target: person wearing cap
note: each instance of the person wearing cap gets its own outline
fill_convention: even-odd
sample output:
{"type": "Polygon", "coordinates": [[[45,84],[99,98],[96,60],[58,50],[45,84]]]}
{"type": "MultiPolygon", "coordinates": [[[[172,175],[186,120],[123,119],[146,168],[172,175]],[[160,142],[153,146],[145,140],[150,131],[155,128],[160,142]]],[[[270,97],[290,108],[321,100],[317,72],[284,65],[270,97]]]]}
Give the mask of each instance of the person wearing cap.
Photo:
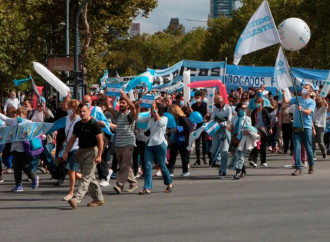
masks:
{"type": "Polygon", "coordinates": [[[256,108],[256,99],[260,97],[261,98],[262,98],[264,103],[263,107],[271,106],[270,101],[266,98],[263,97],[263,89],[257,89],[256,93],[255,94],[255,98],[251,99],[248,105],[247,110],[247,115],[250,116],[253,110],[254,111],[256,108]]]}

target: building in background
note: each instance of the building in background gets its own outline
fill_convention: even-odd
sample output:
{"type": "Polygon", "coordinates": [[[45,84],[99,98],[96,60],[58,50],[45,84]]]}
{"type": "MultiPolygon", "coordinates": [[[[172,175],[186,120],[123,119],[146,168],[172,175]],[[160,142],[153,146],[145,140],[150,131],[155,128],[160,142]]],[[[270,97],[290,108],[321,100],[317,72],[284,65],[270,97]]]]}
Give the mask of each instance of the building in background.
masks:
{"type": "Polygon", "coordinates": [[[168,28],[165,30],[163,31],[168,32],[169,32],[173,34],[180,35],[184,35],[185,33],[185,28],[181,23],[180,25],[179,18],[171,18],[171,20],[170,20],[168,28]]]}
{"type": "Polygon", "coordinates": [[[140,35],[140,23],[132,23],[130,29],[130,36],[132,37],[136,37],[134,36],[140,35]]]}
{"type": "Polygon", "coordinates": [[[209,18],[216,18],[220,16],[232,17],[232,11],[236,10],[238,7],[240,5],[238,0],[210,0],[210,11],[209,18]]]}

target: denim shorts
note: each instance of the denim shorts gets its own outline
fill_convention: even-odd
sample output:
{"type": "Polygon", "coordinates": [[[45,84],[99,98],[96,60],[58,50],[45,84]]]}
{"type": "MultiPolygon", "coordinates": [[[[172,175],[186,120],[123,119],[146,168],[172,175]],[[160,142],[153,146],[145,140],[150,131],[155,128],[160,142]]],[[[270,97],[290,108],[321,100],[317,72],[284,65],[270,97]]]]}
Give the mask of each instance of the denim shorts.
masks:
{"type": "Polygon", "coordinates": [[[79,166],[78,162],[75,162],[74,159],[76,153],[76,149],[75,151],[72,151],[68,153],[67,163],[66,164],[65,168],[71,171],[75,171],[78,172],[79,170],[79,166]]]}

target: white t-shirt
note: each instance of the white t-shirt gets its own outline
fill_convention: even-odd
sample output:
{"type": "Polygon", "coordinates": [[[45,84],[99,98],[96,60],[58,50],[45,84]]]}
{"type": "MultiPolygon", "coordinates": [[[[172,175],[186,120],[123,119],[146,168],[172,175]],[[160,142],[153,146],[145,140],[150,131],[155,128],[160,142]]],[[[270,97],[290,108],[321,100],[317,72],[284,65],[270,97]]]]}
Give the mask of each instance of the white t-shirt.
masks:
{"type": "Polygon", "coordinates": [[[166,145],[168,145],[166,139],[165,140],[166,128],[168,120],[167,117],[164,116],[160,118],[160,120],[155,121],[154,118],[151,117],[148,122],[148,129],[150,129],[150,134],[149,139],[148,146],[154,146],[162,144],[164,141],[166,145]]]}
{"type": "Polygon", "coordinates": [[[5,103],[4,108],[4,112],[6,112],[8,108],[13,107],[15,107],[16,110],[19,106],[19,100],[17,98],[11,99],[12,98],[8,98],[5,103]]]}
{"type": "MultiPolygon", "coordinates": [[[[66,125],[65,129],[66,139],[67,143],[69,141],[72,135],[73,130],[76,123],[81,120],[80,116],[76,116],[71,122],[70,117],[70,115],[67,115],[66,120],[66,125]]],[[[79,142],[79,138],[78,137],[75,141],[75,142],[70,151],[74,151],[79,149],[78,142],[79,142]]]]}
{"type": "Polygon", "coordinates": [[[326,126],[327,111],[328,107],[326,105],[325,107],[317,108],[315,110],[313,114],[313,122],[317,127],[321,127],[325,128],[326,126]]]}

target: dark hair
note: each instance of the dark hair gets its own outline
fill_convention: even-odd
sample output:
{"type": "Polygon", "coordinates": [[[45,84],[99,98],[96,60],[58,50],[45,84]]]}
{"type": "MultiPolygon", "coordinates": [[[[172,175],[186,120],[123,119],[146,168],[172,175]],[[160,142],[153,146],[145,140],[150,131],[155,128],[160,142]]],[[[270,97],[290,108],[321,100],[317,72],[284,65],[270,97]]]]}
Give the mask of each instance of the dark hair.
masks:
{"type": "Polygon", "coordinates": [[[174,99],[179,100],[184,96],[182,94],[180,94],[176,95],[176,98],[174,99]]]}
{"type": "Polygon", "coordinates": [[[189,117],[191,113],[190,107],[189,109],[187,106],[185,106],[181,107],[181,108],[183,112],[186,116],[187,117],[189,117]]]}
{"type": "Polygon", "coordinates": [[[238,110],[244,105],[242,103],[238,103],[236,106],[235,111],[238,112],[238,110]]]}
{"type": "Polygon", "coordinates": [[[87,103],[85,102],[83,102],[78,105],[78,109],[80,109],[86,106],[88,109],[87,103]]]}
{"type": "Polygon", "coordinates": [[[160,103],[157,103],[156,105],[158,110],[158,114],[160,117],[164,116],[165,111],[166,107],[160,103]]]}
{"type": "Polygon", "coordinates": [[[196,91],[194,94],[195,98],[197,95],[198,97],[201,96],[201,92],[200,91],[196,91]]]}

